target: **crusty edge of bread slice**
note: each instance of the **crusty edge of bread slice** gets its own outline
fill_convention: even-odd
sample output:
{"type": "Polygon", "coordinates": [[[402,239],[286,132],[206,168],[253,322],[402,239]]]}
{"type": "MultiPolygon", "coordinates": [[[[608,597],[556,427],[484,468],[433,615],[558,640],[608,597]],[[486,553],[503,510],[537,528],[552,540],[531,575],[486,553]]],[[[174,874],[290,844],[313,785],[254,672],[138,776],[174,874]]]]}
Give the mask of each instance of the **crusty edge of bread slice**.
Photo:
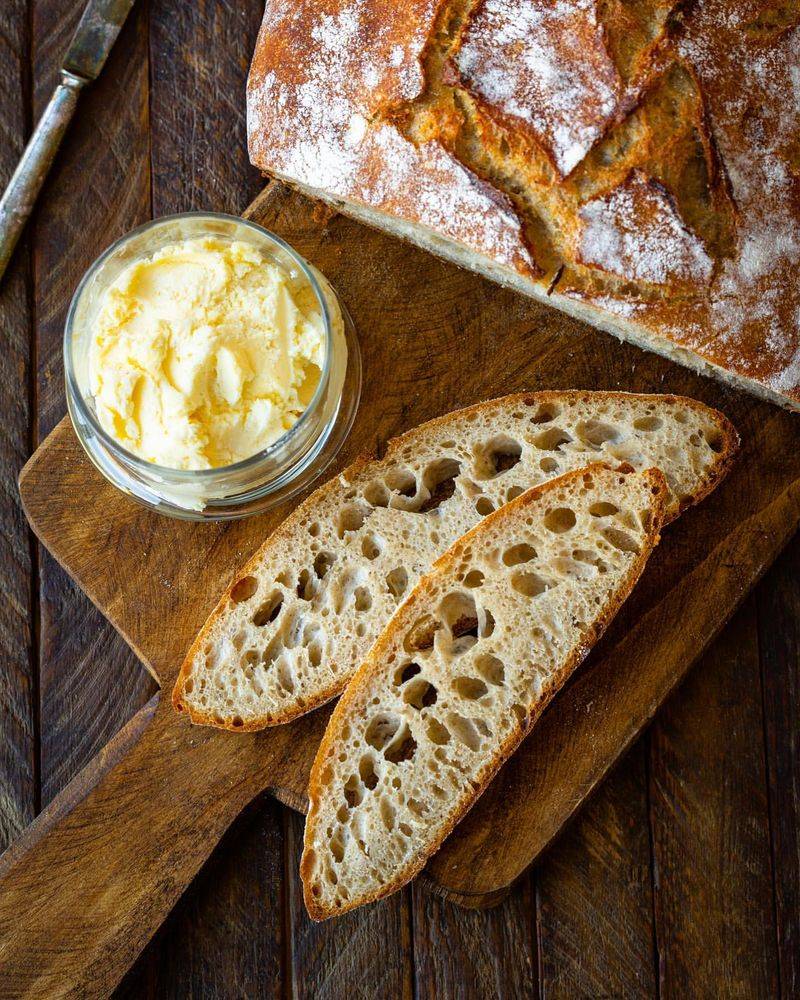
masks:
{"type": "MultiPolygon", "coordinates": [[[[687,508],[696,505],[712,492],[727,475],[739,449],[740,439],[737,430],[724,414],[693,398],[672,394],[644,393],[628,393],[619,391],[567,389],[512,393],[454,410],[416,426],[388,441],[382,460],[390,460],[401,451],[406,442],[427,429],[447,423],[456,414],[461,415],[532,398],[542,403],[574,395],[607,399],[630,397],[643,400],[679,400],[683,406],[707,413],[718,425],[723,438],[717,461],[703,481],[699,490],[681,502],[680,509],[668,518],[666,523],[674,519],[687,508]]],[[[360,455],[348,466],[316,489],[279,525],[273,530],[249,560],[239,569],[213,609],[185,656],[173,689],[171,700],[175,711],[187,714],[193,724],[213,726],[237,733],[259,731],[268,725],[262,720],[252,720],[239,727],[221,726],[209,715],[197,710],[181,698],[183,685],[190,675],[193,658],[203,645],[211,628],[227,609],[234,584],[258,564],[265,549],[278,539],[291,536],[294,523],[310,511],[322,496],[336,488],[340,476],[357,472],[378,457],[373,454],[365,453],[360,455]]],[[[285,724],[324,705],[343,690],[346,682],[333,684],[308,700],[301,710],[287,711],[272,721],[269,726],[285,724]]]]}
{"type": "MultiPolygon", "coordinates": [[[[339,909],[330,910],[320,905],[310,891],[312,836],[311,824],[306,821],[300,871],[306,908],[312,920],[320,921],[388,896],[413,879],[478,800],[503,765],[513,754],[530,732],[554,696],[597,643],[637,583],[652,552],[660,540],[668,492],[666,480],[660,470],[653,468],[637,474],[651,479],[654,499],[653,509],[646,541],[617,589],[615,596],[602,611],[589,632],[585,633],[557,672],[544,687],[520,730],[511,733],[480,773],[477,783],[454,803],[449,822],[429,849],[419,851],[394,879],[374,892],[351,900],[339,909]]],[[[434,563],[430,573],[422,578],[409,596],[398,609],[351,680],[332,713],[313,763],[309,780],[309,797],[312,801],[322,786],[320,775],[340,722],[345,717],[361,683],[369,677],[376,661],[380,660],[391,635],[413,623],[404,619],[412,609],[412,600],[424,595],[437,575],[457,564],[463,547],[473,541],[478,541],[486,527],[512,510],[527,506],[551,489],[561,487],[597,468],[609,468],[601,463],[594,463],[534,487],[491,514],[461,538],[434,563]]]]}

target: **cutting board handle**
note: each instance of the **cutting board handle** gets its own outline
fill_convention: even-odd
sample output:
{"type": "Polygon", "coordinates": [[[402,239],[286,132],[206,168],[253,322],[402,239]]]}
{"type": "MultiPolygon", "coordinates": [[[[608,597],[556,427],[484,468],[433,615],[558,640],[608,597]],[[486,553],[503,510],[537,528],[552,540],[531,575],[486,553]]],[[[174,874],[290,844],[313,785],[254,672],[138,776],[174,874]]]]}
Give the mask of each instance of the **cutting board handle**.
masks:
{"type": "Polygon", "coordinates": [[[231,751],[231,735],[193,728],[171,710],[168,697],[154,698],[68,787],[0,859],[0,997],[105,996],[114,988],[169,912],[236,816],[267,783],[264,773],[253,772],[251,754],[244,770],[241,755],[231,751]]]}

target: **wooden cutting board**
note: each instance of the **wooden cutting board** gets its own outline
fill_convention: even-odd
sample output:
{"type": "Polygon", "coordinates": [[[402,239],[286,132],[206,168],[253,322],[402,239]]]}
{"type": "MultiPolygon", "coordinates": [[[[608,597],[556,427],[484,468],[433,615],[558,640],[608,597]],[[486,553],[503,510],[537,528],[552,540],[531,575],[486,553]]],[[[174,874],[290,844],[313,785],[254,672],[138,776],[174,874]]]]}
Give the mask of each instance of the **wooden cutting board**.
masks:
{"type": "MultiPolygon", "coordinates": [[[[460,406],[514,390],[568,387],[685,393],[724,410],[743,434],[743,455],[730,477],[711,498],[670,527],[632,597],[601,644],[425,871],[429,885],[464,905],[483,906],[499,900],[520,873],[535,860],[633,741],[800,524],[800,418],[673,365],[323,208],[276,184],[256,201],[246,214],[286,238],[330,278],[354,318],[364,357],[364,394],[352,433],[337,461],[338,468],[416,423],[460,406]]],[[[307,773],[330,710],[323,709],[293,724],[249,736],[193,728],[162,698],[147,705],[0,860],[0,996],[102,995],[118,982],[241,809],[265,788],[296,809],[304,809],[307,773]]],[[[119,630],[169,693],[185,650],[229,579],[291,507],[228,525],[198,525],[166,520],[121,497],[90,465],[65,419],[32,457],[19,479],[23,503],[36,534],[119,630]]]]}

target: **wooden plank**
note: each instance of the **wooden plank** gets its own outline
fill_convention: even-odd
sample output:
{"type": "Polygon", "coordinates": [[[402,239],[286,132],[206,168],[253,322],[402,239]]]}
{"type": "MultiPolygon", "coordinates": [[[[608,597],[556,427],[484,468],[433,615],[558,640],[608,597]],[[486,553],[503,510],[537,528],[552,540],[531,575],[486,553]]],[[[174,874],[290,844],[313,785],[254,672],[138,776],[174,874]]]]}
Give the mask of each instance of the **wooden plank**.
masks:
{"type": "MultiPolygon", "coordinates": [[[[149,211],[148,100],[146,16],[142,5],[136,6],[123,30],[99,81],[86,91],[43,193],[33,229],[36,283],[34,289],[37,330],[37,438],[44,437],[64,413],[62,345],[64,319],[74,288],[93,259],[120,234],[146,219],[149,211]]],[[[39,564],[40,637],[41,797],[45,804],[99,751],[122,724],[152,695],[154,688],[127,647],[48,555],[42,552],[39,564]]],[[[77,19],[86,4],[81,0],[34,0],[32,21],[35,112],[38,116],[50,94],[61,59],[77,19]]]]}
{"type": "Polygon", "coordinates": [[[646,739],[640,741],[607,779],[592,800],[546,854],[537,868],[536,893],[542,993],[543,998],[602,997],[640,997],[657,995],[650,843],[648,819],[646,739]]]}
{"type": "Polygon", "coordinates": [[[490,910],[463,909],[418,883],[411,886],[416,997],[492,997],[496,999],[534,997],[538,990],[534,893],[532,876],[525,876],[500,905],[490,910]]]}
{"type": "Polygon", "coordinates": [[[247,153],[244,91],[246,77],[263,10],[262,0],[245,0],[237,4],[205,2],[176,5],[168,0],[154,0],[150,3],[152,90],[151,115],[153,182],[153,217],[195,209],[240,214],[265,184],[259,172],[250,165],[247,153]]]}
{"type": "Polygon", "coordinates": [[[118,1000],[191,996],[219,1000],[233,1000],[280,997],[284,995],[283,955],[285,948],[283,910],[283,838],[280,805],[273,800],[261,799],[252,804],[232,826],[145,952],[114,993],[118,1000]]]}
{"type": "Polygon", "coordinates": [[[754,601],[750,600],[664,709],[651,732],[651,810],[655,861],[659,875],[654,896],[662,997],[721,996],[732,998],[775,997],[779,995],[765,770],[761,692],[754,601]]]}
{"type": "Polygon", "coordinates": [[[762,674],[771,835],[775,886],[776,924],[781,996],[787,998],[800,995],[800,732],[797,727],[800,716],[800,535],[796,537],[756,592],[759,645],[762,674]]]}
{"type": "MultiPolygon", "coordinates": [[[[34,603],[34,570],[30,536],[19,501],[15,478],[31,447],[31,345],[29,295],[28,239],[24,238],[0,287],[0,328],[3,332],[3,349],[0,355],[0,562],[0,698],[0,851],[8,845],[32,819],[36,809],[36,683],[34,673],[35,653],[32,626],[34,603]]],[[[4,188],[22,152],[30,117],[28,65],[28,0],[6,0],[0,7],[0,78],[4,82],[0,96],[0,189],[4,188]]]]}
{"type": "Polygon", "coordinates": [[[409,895],[407,890],[366,909],[349,913],[340,918],[315,925],[307,916],[302,899],[302,888],[299,877],[299,861],[302,850],[303,818],[287,812],[287,857],[286,878],[289,960],[292,976],[291,996],[300,1000],[338,1000],[345,995],[370,1000],[378,996],[408,1000],[412,995],[412,970],[409,913],[409,895]]]}

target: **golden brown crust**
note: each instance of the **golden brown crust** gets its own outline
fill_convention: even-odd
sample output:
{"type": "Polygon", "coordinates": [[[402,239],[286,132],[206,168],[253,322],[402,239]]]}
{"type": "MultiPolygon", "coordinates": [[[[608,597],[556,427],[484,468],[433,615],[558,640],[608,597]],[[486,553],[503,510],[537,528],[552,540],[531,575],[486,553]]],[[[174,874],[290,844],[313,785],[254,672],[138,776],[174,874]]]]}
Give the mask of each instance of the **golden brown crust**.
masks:
{"type": "MultiPolygon", "coordinates": [[[[510,735],[482,771],[476,785],[456,802],[447,826],[428,850],[422,851],[391,881],[373,893],[334,910],[325,909],[311,893],[311,824],[307,820],[304,835],[304,849],[300,865],[305,904],[310,917],[317,922],[391,895],[416,876],[486,789],[496,774],[529,733],[554,695],[601,637],[636,584],[652,551],[659,542],[668,492],[666,481],[658,469],[649,469],[642,474],[650,480],[655,500],[647,541],[633,562],[613,601],[608,605],[587,636],[564,663],[561,670],[542,691],[538,701],[520,729],[510,735]]],[[[322,788],[321,771],[351,703],[357,698],[360,686],[379,662],[394,633],[411,626],[415,612],[414,603],[430,592],[436,572],[444,572],[458,561],[460,551],[510,508],[518,509],[532,504],[545,492],[582,477],[593,468],[605,468],[600,464],[594,464],[533,488],[486,518],[436,561],[428,575],[423,577],[396,614],[348,685],[333,712],[314,760],[309,779],[309,798],[313,802],[322,788]]]]}
{"type": "MultiPolygon", "coordinates": [[[[702,481],[697,492],[680,500],[680,510],[665,517],[664,523],[668,523],[689,507],[698,503],[711,493],[727,475],[738,453],[740,439],[737,431],[724,414],[696,400],[687,397],[657,394],[632,394],[614,391],[574,390],[545,390],[537,392],[517,393],[477,403],[432,419],[388,441],[383,461],[390,461],[401,452],[403,446],[431,429],[445,425],[455,417],[472,412],[488,412],[517,404],[542,404],[567,398],[580,401],[624,399],[628,397],[643,401],[652,400],[662,405],[677,404],[704,414],[717,426],[720,434],[717,462],[702,481]]],[[[199,710],[183,697],[183,688],[191,673],[195,656],[205,643],[218,619],[225,615],[231,600],[231,593],[237,581],[248,575],[250,568],[258,565],[264,551],[282,538],[291,538],[298,522],[336,488],[340,478],[352,479],[370,462],[374,460],[374,456],[366,453],[361,455],[348,467],[309,495],[297,509],[268,536],[256,552],[238,572],[212,611],[183,661],[171,697],[173,707],[178,713],[186,712],[193,724],[212,726],[239,733],[258,731],[268,726],[285,724],[325,704],[340,693],[344,685],[337,682],[306,701],[304,705],[268,718],[253,719],[237,726],[222,724],[210,715],[199,710]]]]}
{"type": "Polygon", "coordinates": [[[800,407],[800,186],[797,179],[800,108],[792,99],[792,70],[800,58],[800,17],[796,5],[768,7],[751,0],[684,5],[668,0],[546,2],[542,0],[418,0],[396,5],[380,0],[333,0],[323,6],[309,0],[269,0],[247,90],[250,156],[258,166],[355,214],[644,346],[788,405],[800,407]]]}

